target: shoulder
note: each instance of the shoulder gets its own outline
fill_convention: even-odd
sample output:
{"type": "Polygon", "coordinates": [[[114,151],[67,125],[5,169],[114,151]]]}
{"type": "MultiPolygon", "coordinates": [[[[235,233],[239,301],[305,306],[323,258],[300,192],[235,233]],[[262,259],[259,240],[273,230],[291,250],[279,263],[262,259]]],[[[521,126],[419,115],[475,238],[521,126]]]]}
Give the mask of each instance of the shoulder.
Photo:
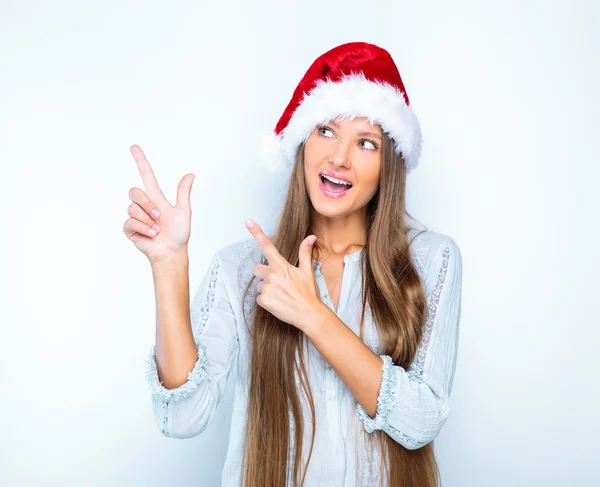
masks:
{"type": "Polygon", "coordinates": [[[238,265],[247,260],[251,260],[258,259],[261,255],[260,247],[254,238],[249,237],[234,242],[220,248],[217,252],[217,256],[222,263],[227,263],[231,265],[238,265]]]}
{"type": "Polygon", "coordinates": [[[444,247],[448,247],[450,251],[460,252],[460,248],[454,239],[449,235],[440,232],[429,230],[420,231],[412,230],[408,234],[411,251],[419,257],[430,251],[440,250],[444,247]]]}
{"type": "Polygon", "coordinates": [[[247,286],[253,276],[253,267],[260,262],[262,255],[262,251],[253,237],[249,237],[235,241],[220,248],[216,253],[214,257],[216,263],[218,264],[219,274],[224,281],[231,301],[241,304],[242,302],[246,312],[249,313],[253,306],[255,298],[257,281],[254,281],[254,284],[248,295],[245,294],[247,286]]]}
{"type": "Polygon", "coordinates": [[[247,282],[249,277],[253,276],[253,267],[260,262],[263,253],[254,238],[250,237],[235,241],[220,248],[216,253],[215,257],[225,274],[230,277],[234,281],[241,283],[247,282]]]}
{"type": "Polygon", "coordinates": [[[425,283],[427,288],[431,284],[438,281],[440,273],[446,273],[449,267],[454,272],[462,270],[462,256],[460,248],[454,238],[449,235],[443,233],[430,230],[422,231],[414,231],[409,232],[409,238],[411,253],[418,271],[425,283]]]}

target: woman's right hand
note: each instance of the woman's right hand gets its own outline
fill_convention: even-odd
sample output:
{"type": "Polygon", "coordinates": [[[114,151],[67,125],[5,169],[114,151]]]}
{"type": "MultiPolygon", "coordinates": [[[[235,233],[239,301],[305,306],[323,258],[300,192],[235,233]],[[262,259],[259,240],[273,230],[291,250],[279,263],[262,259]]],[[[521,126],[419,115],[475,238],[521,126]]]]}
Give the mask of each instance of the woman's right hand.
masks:
{"type": "Polygon", "coordinates": [[[140,147],[134,144],[130,150],[136,162],[144,184],[145,191],[137,187],[133,187],[129,192],[129,196],[133,203],[128,208],[129,219],[125,223],[123,229],[124,233],[149,260],[152,265],[185,250],[190,237],[191,227],[191,214],[190,199],[191,187],[195,176],[191,174],[186,174],[179,183],[177,193],[177,201],[175,206],[171,205],[165,197],[158,184],[152,169],[140,147]],[[151,234],[153,225],[157,225],[159,228],[155,236],[151,234]],[[152,210],[158,210],[160,215],[156,218],[152,214],[152,210]]]}

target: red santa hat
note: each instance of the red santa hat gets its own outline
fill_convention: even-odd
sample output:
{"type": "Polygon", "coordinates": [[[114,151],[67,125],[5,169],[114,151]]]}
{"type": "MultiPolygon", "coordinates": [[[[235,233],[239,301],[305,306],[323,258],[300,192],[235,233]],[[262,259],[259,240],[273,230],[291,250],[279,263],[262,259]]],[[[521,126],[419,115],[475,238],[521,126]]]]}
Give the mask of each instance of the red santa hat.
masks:
{"type": "Polygon", "coordinates": [[[351,119],[357,116],[366,117],[372,125],[376,121],[385,133],[393,139],[396,153],[403,155],[407,171],[413,170],[417,165],[421,154],[422,140],[420,125],[411,105],[398,69],[391,56],[385,49],[365,42],[351,42],[336,47],[324,53],[314,61],[297,86],[289,103],[278,122],[272,135],[267,137],[265,150],[272,156],[263,159],[263,165],[276,172],[293,165],[298,146],[306,140],[318,124],[325,124],[339,117],[351,119]]]}

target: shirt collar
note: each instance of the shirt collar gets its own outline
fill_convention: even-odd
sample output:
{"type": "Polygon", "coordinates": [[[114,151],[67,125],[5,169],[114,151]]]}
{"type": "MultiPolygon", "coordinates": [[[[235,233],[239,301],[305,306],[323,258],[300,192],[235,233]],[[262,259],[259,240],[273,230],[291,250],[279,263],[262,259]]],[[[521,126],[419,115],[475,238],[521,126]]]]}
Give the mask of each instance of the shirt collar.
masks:
{"type": "MultiPolygon", "coordinates": [[[[364,247],[361,248],[351,253],[345,255],[344,258],[344,262],[345,264],[349,263],[353,263],[359,260],[361,256],[364,249],[364,247]]],[[[314,259],[312,260],[313,266],[320,268],[322,263],[320,260],[314,259]]]]}

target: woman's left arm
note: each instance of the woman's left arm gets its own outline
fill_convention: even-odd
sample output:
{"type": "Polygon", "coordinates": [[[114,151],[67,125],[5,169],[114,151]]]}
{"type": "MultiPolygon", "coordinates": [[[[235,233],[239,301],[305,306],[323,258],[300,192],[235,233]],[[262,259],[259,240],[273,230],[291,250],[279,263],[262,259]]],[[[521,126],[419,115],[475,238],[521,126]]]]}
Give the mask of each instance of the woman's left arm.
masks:
{"type": "Polygon", "coordinates": [[[358,413],[366,431],[383,430],[396,441],[409,449],[417,449],[432,441],[439,433],[448,415],[457,357],[459,326],[461,312],[462,260],[460,249],[451,237],[446,236],[435,251],[426,282],[433,282],[427,296],[428,316],[421,342],[414,360],[408,370],[392,363],[391,356],[377,355],[325,305],[302,329],[352,393],[358,403],[358,413]]]}

